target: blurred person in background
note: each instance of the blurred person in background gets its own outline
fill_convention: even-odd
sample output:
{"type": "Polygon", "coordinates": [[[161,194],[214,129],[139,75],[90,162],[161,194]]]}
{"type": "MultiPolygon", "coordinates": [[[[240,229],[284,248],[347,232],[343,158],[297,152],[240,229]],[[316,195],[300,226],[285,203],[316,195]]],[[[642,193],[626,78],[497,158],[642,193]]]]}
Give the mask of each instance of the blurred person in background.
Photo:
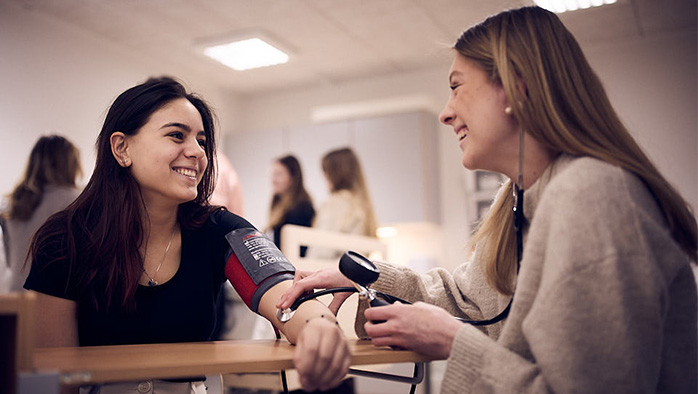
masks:
{"type": "MultiPolygon", "coordinates": [[[[310,227],[316,213],[310,195],[305,189],[301,167],[297,158],[292,155],[286,155],[274,161],[271,168],[271,176],[273,196],[270,209],[268,230],[272,231],[275,244],[281,248],[281,229],[284,225],[289,224],[310,227]]],[[[301,246],[301,257],[305,256],[306,248],[301,246]]]]}
{"type": "Polygon", "coordinates": [[[2,214],[4,223],[3,234],[7,241],[6,252],[12,277],[9,291],[21,291],[29,271],[30,267],[25,265],[30,242],[37,229],[53,214],[63,209],[76,199],[80,191],[76,185],[76,181],[82,174],[79,151],[70,141],[59,135],[41,136],[32,149],[22,178],[8,197],[7,207],[2,214]]]}
{"type": "Polygon", "coordinates": [[[244,202],[242,188],[238,175],[228,157],[223,152],[219,151],[216,156],[218,165],[217,170],[217,179],[215,187],[210,199],[210,204],[223,206],[231,212],[239,216],[244,216],[244,202]]]}
{"type": "MultiPolygon", "coordinates": [[[[326,231],[375,237],[377,226],[373,207],[360,163],[358,157],[351,148],[342,148],[326,153],[321,161],[322,169],[326,179],[330,194],[320,207],[313,222],[313,228],[326,231]]],[[[318,247],[308,249],[308,257],[325,259],[339,257],[341,252],[318,247]]]]}

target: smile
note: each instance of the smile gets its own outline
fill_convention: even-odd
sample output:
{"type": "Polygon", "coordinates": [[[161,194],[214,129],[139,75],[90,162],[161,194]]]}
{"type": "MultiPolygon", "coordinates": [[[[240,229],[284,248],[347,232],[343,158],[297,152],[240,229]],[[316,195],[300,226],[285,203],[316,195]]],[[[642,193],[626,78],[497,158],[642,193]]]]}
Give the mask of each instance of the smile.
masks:
{"type": "Polygon", "coordinates": [[[460,141],[464,139],[467,135],[467,127],[465,126],[463,126],[456,131],[457,139],[460,141]]]}
{"type": "Polygon", "coordinates": [[[174,168],[173,170],[179,174],[189,177],[195,178],[197,174],[197,171],[193,170],[194,169],[180,168],[174,168]]]}

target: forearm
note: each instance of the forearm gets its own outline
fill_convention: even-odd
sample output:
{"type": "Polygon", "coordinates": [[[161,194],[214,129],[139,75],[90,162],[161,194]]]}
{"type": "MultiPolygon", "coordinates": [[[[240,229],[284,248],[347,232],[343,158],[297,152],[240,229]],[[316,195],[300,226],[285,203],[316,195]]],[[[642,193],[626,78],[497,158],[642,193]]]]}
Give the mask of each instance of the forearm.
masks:
{"type": "Polygon", "coordinates": [[[290,342],[295,344],[300,333],[309,321],[316,318],[323,318],[331,322],[336,323],[336,318],[332,312],[323,304],[316,300],[309,301],[302,304],[298,308],[291,319],[285,323],[283,323],[277,319],[276,314],[277,310],[276,303],[284,292],[291,287],[292,281],[282,281],[270,289],[262,296],[259,307],[259,313],[270,321],[277,328],[283,333],[290,342]]]}

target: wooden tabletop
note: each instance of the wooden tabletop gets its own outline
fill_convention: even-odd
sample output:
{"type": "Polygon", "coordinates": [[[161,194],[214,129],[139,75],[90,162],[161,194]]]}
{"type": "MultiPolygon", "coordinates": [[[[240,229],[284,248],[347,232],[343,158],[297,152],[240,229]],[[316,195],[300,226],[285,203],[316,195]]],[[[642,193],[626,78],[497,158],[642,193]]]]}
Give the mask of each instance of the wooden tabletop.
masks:
{"type": "MultiPolygon", "coordinates": [[[[189,343],[53,348],[43,348],[35,349],[33,355],[34,370],[38,372],[59,372],[64,383],[87,383],[125,381],[152,378],[171,378],[201,376],[209,374],[234,373],[274,372],[293,368],[292,362],[294,347],[284,340],[250,340],[248,341],[226,341],[189,343]]],[[[370,341],[358,340],[349,340],[353,366],[360,365],[429,361],[435,359],[411,351],[393,350],[387,347],[379,348],[372,345],[370,341]]]]}

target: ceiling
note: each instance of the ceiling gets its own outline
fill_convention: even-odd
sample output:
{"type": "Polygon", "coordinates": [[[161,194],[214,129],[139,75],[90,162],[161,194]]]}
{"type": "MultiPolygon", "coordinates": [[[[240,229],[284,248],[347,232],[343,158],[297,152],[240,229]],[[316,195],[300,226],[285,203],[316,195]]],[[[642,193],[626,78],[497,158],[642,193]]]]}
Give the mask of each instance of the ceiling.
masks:
{"type": "MultiPolygon", "coordinates": [[[[27,11],[58,20],[91,35],[105,39],[137,56],[148,57],[157,61],[174,62],[188,75],[203,79],[240,94],[254,94],[273,90],[334,83],[386,74],[407,72],[444,65],[443,48],[451,44],[462,30],[503,9],[533,4],[530,0],[217,0],[1,0],[14,3],[27,11]],[[241,72],[231,70],[203,56],[197,49],[203,43],[224,37],[244,35],[251,32],[259,32],[290,53],[291,59],[288,64],[241,72]]],[[[561,18],[583,44],[592,45],[610,41],[645,37],[679,29],[696,29],[696,0],[618,0],[617,4],[569,13],[561,14],[561,18]]]]}

